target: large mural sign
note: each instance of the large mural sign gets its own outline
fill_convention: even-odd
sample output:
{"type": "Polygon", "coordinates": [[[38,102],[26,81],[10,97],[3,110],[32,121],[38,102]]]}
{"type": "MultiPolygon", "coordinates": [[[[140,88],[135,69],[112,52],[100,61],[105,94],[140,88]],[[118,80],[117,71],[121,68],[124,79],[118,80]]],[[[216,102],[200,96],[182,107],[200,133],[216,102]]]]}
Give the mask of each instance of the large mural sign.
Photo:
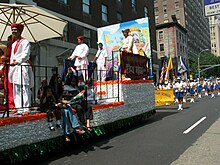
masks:
{"type": "Polygon", "coordinates": [[[105,50],[106,49],[108,53],[107,61],[108,59],[107,65],[109,72],[112,68],[114,73],[115,72],[119,71],[120,57],[120,53],[119,51],[123,44],[124,38],[122,31],[124,29],[129,28],[134,39],[134,42],[138,50],[139,55],[145,56],[149,58],[151,57],[150,33],[149,30],[149,21],[148,17],[147,17],[139,19],[130,21],[112,25],[103,27],[97,29],[98,35],[98,42],[102,42],[104,46],[105,50]]]}

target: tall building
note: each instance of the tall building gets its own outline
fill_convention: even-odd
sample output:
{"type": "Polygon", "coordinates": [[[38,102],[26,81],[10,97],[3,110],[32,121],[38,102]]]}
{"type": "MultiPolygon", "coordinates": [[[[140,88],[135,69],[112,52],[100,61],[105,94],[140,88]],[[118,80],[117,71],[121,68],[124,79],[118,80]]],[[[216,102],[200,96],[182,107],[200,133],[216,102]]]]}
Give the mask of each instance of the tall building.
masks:
{"type": "Polygon", "coordinates": [[[220,56],[220,16],[210,16],[209,18],[210,32],[211,48],[212,53],[217,56],[220,56]]]}
{"type": "MultiPolygon", "coordinates": [[[[68,53],[64,50],[68,49],[73,49],[77,43],[76,36],[80,35],[84,35],[88,44],[90,48],[91,60],[97,49],[97,28],[122,22],[138,19],[138,18],[149,17],[151,45],[152,52],[157,52],[156,51],[156,34],[154,14],[153,0],[110,0],[69,0],[8,0],[7,2],[18,2],[16,3],[34,4],[48,10],[59,17],[69,22],[68,23],[64,31],[64,37],[60,40],[56,40],[52,39],[40,43],[45,46],[41,48],[44,49],[41,53],[44,56],[40,58],[37,54],[34,61],[39,61],[45,65],[50,64],[54,65],[54,58],[61,62],[72,50],[70,50],[68,53]],[[50,49],[49,50],[49,46],[54,45],[56,48],[50,49]],[[46,59],[45,54],[50,53],[47,55],[51,60],[46,59]]],[[[153,63],[157,64],[157,55],[153,53],[153,63]]],[[[6,2],[5,0],[0,0],[0,2],[6,2]]]]}
{"type": "MultiPolygon", "coordinates": [[[[155,21],[157,26],[164,23],[173,22],[173,20],[171,16],[175,15],[176,18],[179,24],[183,26],[186,29],[187,33],[186,38],[187,36],[187,44],[186,42],[187,47],[185,48],[184,46],[183,50],[187,55],[186,57],[189,62],[193,62],[193,58],[197,55],[203,50],[206,49],[210,49],[211,44],[210,43],[210,36],[208,18],[204,17],[203,10],[204,6],[203,5],[203,0],[154,0],[155,16],[155,21]]],[[[181,49],[180,47],[179,50],[181,49]]]]}

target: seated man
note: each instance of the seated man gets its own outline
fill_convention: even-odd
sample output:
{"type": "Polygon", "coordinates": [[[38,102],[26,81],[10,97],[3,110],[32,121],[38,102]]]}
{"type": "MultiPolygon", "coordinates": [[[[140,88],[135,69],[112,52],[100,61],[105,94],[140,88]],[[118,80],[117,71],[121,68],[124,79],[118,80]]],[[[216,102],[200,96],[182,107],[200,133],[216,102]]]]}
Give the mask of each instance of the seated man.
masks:
{"type": "Polygon", "coordinates": [[[69,136],[70,134],[70,127],[72,127],[75,131],[76,133],[81,134],[85,133],[85,131],[80,128],[80,125],[78,120],[70,105],[67,100],[62,100],[62,102],[56,105],[61,108],[63,117],[64,133],[66,137],[65,141],[66,140],[68,143],[70,140],[69,136]]]}

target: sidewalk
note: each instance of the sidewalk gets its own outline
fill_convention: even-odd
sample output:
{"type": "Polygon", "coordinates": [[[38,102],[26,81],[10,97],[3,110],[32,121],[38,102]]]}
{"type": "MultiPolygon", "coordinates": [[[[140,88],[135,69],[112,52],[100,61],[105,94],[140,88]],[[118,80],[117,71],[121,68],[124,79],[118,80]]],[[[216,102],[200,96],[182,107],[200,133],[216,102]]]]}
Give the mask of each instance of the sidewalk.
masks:
{"type": "Polygon", "coordinates": [[[220,118],[200,137],[191,147],[190,147],[175,161],[170,165],[220,165],[220,122],[220,118]]]}

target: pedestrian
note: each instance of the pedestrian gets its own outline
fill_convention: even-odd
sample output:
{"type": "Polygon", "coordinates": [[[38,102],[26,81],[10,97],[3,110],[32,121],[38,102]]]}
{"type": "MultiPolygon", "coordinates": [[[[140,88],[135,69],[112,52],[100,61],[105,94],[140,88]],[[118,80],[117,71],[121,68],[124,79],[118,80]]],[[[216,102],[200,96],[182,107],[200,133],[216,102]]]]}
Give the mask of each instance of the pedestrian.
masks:
{"type": "Polygon", "coordinates": [[[181,78],[179,77],[178,76],[177,81],[174,86],[175,91],[175,95],[178,100],[178,110],[183,110],[183,105],[182,107],[183,101],[183,95],[184,97],[183,90],[183,83],[181,82],[181,78]]]}
{"type": "Polygon", "coordinates": [[[29,41],[21,36],[22,33],[24,28],[24,25],[19,23],[14,23],[12,24],[11,25],[12,35],[14,35],[16,39],[16,41],[12,44],[12,48],[10,62],[10,66],[9,77],[10,81],[13,85],[13,91],[15,106],[17,109],[17,113],[18,115],[23,114],[21,115],[27,114],[29,113],[31,105],[31,90],[30,90],[34,85],[34,81],[33,83],[34,78],[32,69],[28,61],[30,57],[30,45],[29,41]]]}
{"type": "Polygon", "coordinates": [[[97,75],[98,77],[98,81],[105,81],[106,77],[106,71],[107,73],[106,66],[107,57],[107,53],[106,49],[103,48],[103,44],[100,42],[98,42],[98,46],[99,48],[96,54],[94,60],[93,58],[93,62],[96,62],[97,66],[97,71],[98,71],[97,75]]]}
{"type": "Polygon", "coordinates": [[[72,54],[68,59],[73,60],[75,59],[75,61],[74,65],[78,71],[82,72],[84,80],[85,82],[88,78],[88,62],[89,48],[87,44],[85,43],[84,42],[84,38],[85,40],[84,36],[78,36],[77,39],[78,44],[74,50],[72,54]]]}

